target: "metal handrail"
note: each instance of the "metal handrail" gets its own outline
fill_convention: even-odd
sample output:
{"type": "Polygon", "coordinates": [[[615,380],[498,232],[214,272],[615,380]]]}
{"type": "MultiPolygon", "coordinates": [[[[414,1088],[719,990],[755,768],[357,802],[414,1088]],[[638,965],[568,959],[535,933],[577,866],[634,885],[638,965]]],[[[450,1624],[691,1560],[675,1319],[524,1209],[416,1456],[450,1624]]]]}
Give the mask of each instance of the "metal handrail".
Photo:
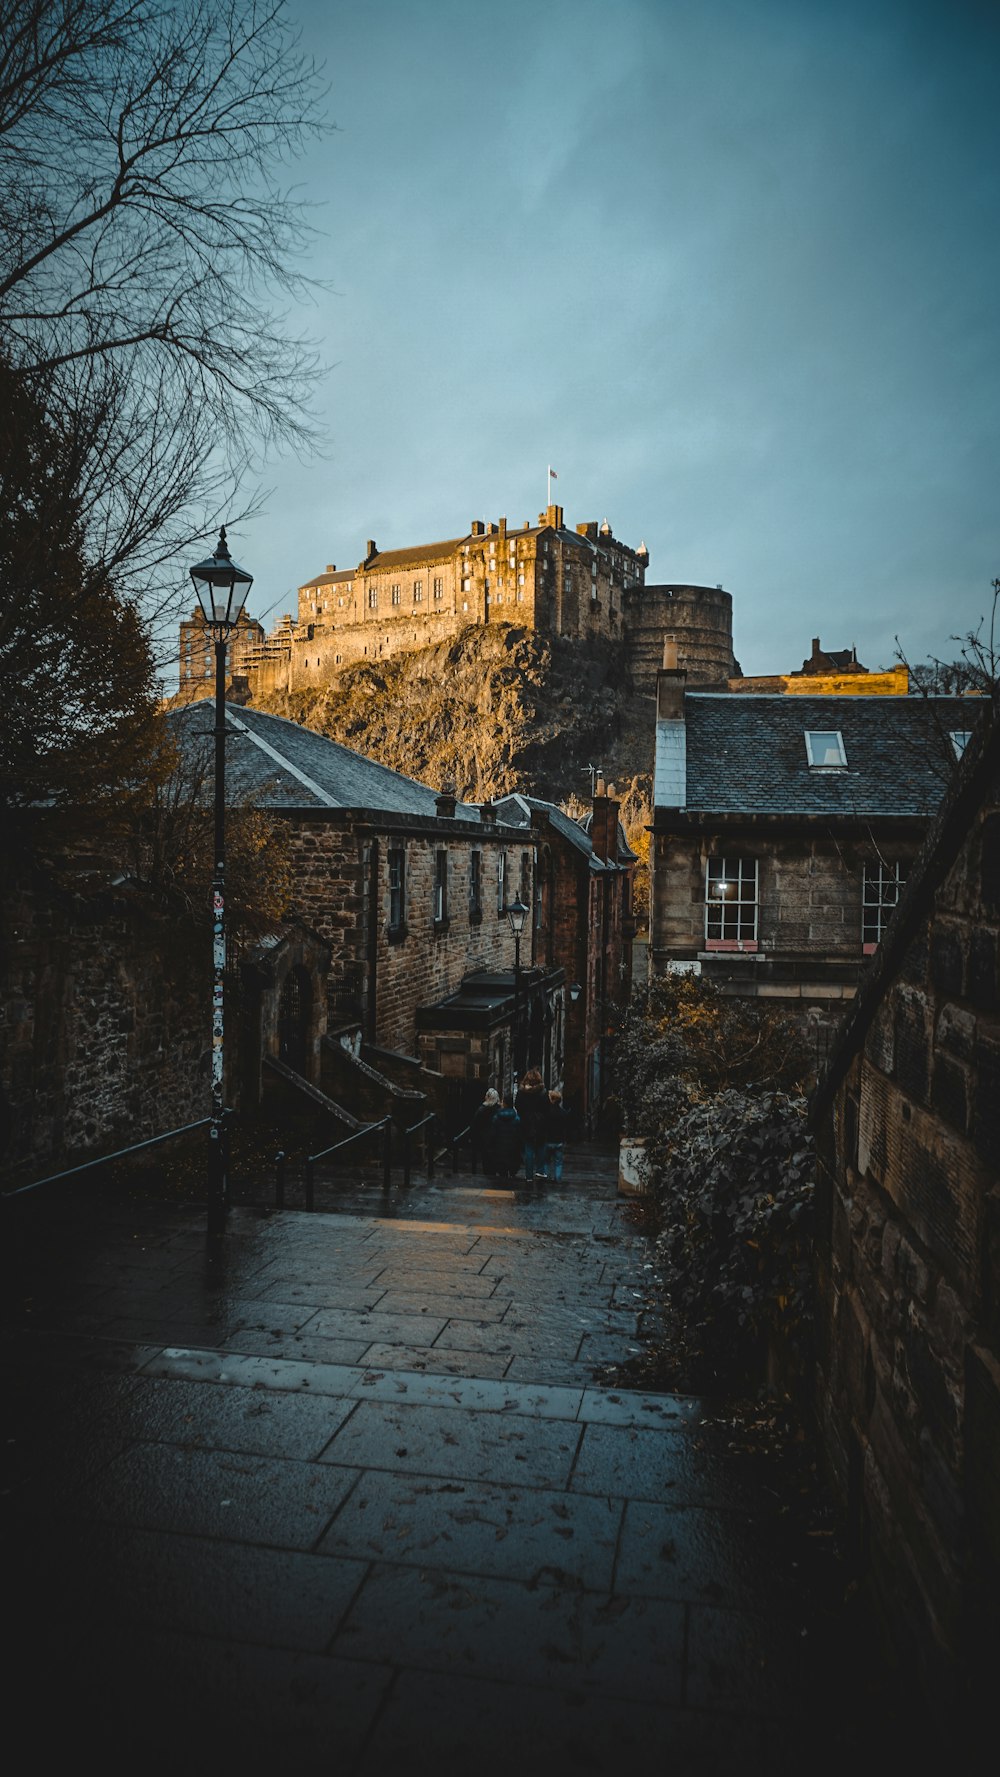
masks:
{"type": "MultiPolygon", "coordinates": [[[[173,1130],[144,1140],[110,1154],[100,1155],[78,1165],[18,1187],[1,1194],[4,1200],[44,1186],[55,1183],[75,1175],[129,1156],[142,1150],[156,1146],[183,1134],[206,1126],[214,1120],[210,1117],[205,1117],[173,1130]]],[[[227,1118],[233,1114],[228,1108],[224,1114],[227,1118]]]]}
{"type": "MultiPolygon", "coordinates": [[[[451,1168],[453,1175],[458,1169],[458,1152],[459,1144],[466,1138],[471,1136],[471,1123],[450,1138],[449,1143],[451,1155],[451,1168]]],[[[476,1158],[474,1151],[471,1155],[471,1171],[475,1171],[476,1158]]]]}
{"type": "MultiPolygon", "coordinates": [[[[391,1132],[392,1118],[387,1116],[378,1122],[366,1125],[326,1148],[306,1157],[305,1170],[306,1209],[311,1212],[314,1207],[314,1167],[316,1162],[379,1130],[383,1131],[383,1184],[386,1190],[390,1186],[391,1132]]],[[[283,1164],[285,1156],[281,1154],[277,1158],[280,1168],[279,1173],[281,1200],[283,1204],[283,1164]]]]}

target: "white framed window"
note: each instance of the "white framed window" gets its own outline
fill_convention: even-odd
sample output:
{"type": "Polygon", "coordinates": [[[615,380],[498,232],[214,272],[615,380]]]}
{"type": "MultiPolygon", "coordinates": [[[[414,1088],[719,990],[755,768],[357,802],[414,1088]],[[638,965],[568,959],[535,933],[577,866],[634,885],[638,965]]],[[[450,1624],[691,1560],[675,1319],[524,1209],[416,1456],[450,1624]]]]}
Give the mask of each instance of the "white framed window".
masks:
{"type": "Polygon", "coordinates": [[[377,610],[378,602],[378,595],[376,587],[370,587],[368,591],[368,607],[372,610],[377,610]]]}
{"type": "Polygon", "coordinates": [[[961,731],[950,731],[950,740],[956,759],[961,759],[971,737],[971,731],[963,730],[961,731]]]}
{"type": "Polygon", "coordinates": [[[842,734],[838,731],[805,731],[804,735],[808,762],[810,768],[830,770],[844,770],[847,764],[846,755],[842,734]]]}
{"type": "Polygon", "coordinates": [[[705,897],[705,928],[706,948],[756,948],[758,924],[758,866],[756,858],[736,857],[713,857],[706,860],[705,897]]]}
{"type": "Polygon", "coordinates": [[[416,603],[422,602],[423,598],[423,584],[422,579],[415,579],[413,583],[413,602],[416,603]]]}
{"type": "Polygon", "coordinates": [[[389,914],[388,923],[390,932],[399,934],[403,931],[405,923],[405,850],[401,848],[391,848],[388,852],[388,862],[389,914]]]}
{"type": "Polygon", "coordinates": [[[498,916],[503,916],[506,905],[506,852],[501,849],[498,854],[497,861],[497,910],[498,916]]]}
{"type": "Polygon", "coordinates": [[[391,604],[394,606],[399,606],[401,601],[401,587],[399,583],[393,583],[390,590],[391,604]]]}
{"type": "Polygon", "coordinates": [[[467,592],[471,591],[471,579],[466,577],[462,581],[462,591],[467,592]]]}
{"type": "Polygon", "coordinates": [[[434,600],[442,600],[444,593],[444,584],[443,577],[435,577],[433,581],[433,596],[434,600]]]}
{"type": "Polygon", "coordinates": [[[525,581],[525,577],[523,573],[518,575],[518,585],[523,586],[525,581]]]}
{"type": "Polygon", "coordinates": [[[885,862],[880,859],[877,863],[864,865],[862,903],[862,945],[865,954],[872,954],[882,939],[906,881],[905,867],[899,862],[885,862]]]}

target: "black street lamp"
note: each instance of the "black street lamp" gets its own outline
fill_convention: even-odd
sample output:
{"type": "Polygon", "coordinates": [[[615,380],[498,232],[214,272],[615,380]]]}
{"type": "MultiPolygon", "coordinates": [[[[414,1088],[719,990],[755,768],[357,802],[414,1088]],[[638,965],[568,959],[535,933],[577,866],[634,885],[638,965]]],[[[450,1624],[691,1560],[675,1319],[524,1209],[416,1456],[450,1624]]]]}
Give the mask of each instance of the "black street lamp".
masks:
{"type": "Polygon", "coordinates": [[[211,893],[213,929],[212,1052],[211,1080],[212,1106],[210,1130],[208,1224],[210,1233],[223,1231],[228,1192],[224,1136],[224,979],[226,959],[225,918],[225,713],[226,653],[228,637],[238,624],[253,577],[231,560],[223,526],[213,556],[189,569],[208,630],[212,635],[215,648],[215,685],[214,860],[211,893]]]}
{"type": "Polygon", "coordinates": [[[529,911],[518,895],[514,902],[507,905],[504,910],[514,938],[515,951],[513,1025],[513,1070],[518,1079],[523,1071],[523,1046],[521,1042],[519,1029],[520,1021],[519,1007],[520,987],[520,940],[529,911]]]}

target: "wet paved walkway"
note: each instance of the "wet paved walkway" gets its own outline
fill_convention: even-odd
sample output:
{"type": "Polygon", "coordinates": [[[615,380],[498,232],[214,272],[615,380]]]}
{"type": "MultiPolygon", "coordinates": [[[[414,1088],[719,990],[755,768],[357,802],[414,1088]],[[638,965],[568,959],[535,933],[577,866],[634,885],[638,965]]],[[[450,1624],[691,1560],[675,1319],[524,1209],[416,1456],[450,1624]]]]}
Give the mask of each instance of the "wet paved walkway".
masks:
{"type": "Polygon", "coordinates": [[[376,1185],[319,1192],[336,1214],[234,1208],[223,1241],[208,1245],[202,1212],[174,1205],[38,1196],[7,1209],[2,1365],[7,1406],[5,1523],[19,1653],[14,1687],[38,1757],[68,1734],[95,1753],[239,1756],[245,1763],[344,1772],[553,1772],[760,1773],[875,1768],[880,1728],[864,1705],[865,1676],[822,1558],[778,1493],[733,1452],[721,1403],[595,1387],[594,1368],[636,1350],[650,1251],[622,1213],[611,1155],[577,1150],[573,1182],[534,1198],[460,1177],[383,1195],[376,1185]]]}

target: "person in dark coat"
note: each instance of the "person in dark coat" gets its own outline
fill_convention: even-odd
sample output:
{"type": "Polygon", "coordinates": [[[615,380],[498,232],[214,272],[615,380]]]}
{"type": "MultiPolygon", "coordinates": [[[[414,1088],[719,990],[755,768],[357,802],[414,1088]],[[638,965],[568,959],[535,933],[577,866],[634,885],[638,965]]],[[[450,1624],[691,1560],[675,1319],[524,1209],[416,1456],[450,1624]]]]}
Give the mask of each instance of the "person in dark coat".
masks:
{"type": "Polygon", "coordinates": [[[570,1120],[563,1106],[561,1090],[554,1089],[548,1093],[548,1102],[542,1122],[543,1144],[540,1157],[540,1176],[554,1182],[561,1181],[563,1173],[564,1147],[570,1120]]]}
{"type": "Polygon", "coordinates": [[[506,1179],[514,1177],[520,1168],[522,1151],[522,1133],[520,1120],[515,1109],[512,1094],[506,1093],[501,1108],[495,1110],[490,1124],[487,1169],[495,1176],[506,1179]]]}
{"type": "Polygon", "coordinates": [[[521,1121],[522,1131],[524,1174],[526,1182],[534,1182],[536,1161],[540,1160],[540,1149],[544,1140],[543,1123],[548,1104],[548,1097],[539,1069],[533,1068],[524,1075],[515,1100],[517,1114],[521,1121]]]}
{"type": "Polygon", "coordinates": [[[490,1088],[486,1093],[482,1104],[478,1106],[473,1116],[470,1128],[470,1136],[474,1170],[480,1166],[488,1175],[494,1171],[490,1143],[490,1130],[494,1115],[501,1105],[499,1095],[495,1088],[490,1088]]]}

